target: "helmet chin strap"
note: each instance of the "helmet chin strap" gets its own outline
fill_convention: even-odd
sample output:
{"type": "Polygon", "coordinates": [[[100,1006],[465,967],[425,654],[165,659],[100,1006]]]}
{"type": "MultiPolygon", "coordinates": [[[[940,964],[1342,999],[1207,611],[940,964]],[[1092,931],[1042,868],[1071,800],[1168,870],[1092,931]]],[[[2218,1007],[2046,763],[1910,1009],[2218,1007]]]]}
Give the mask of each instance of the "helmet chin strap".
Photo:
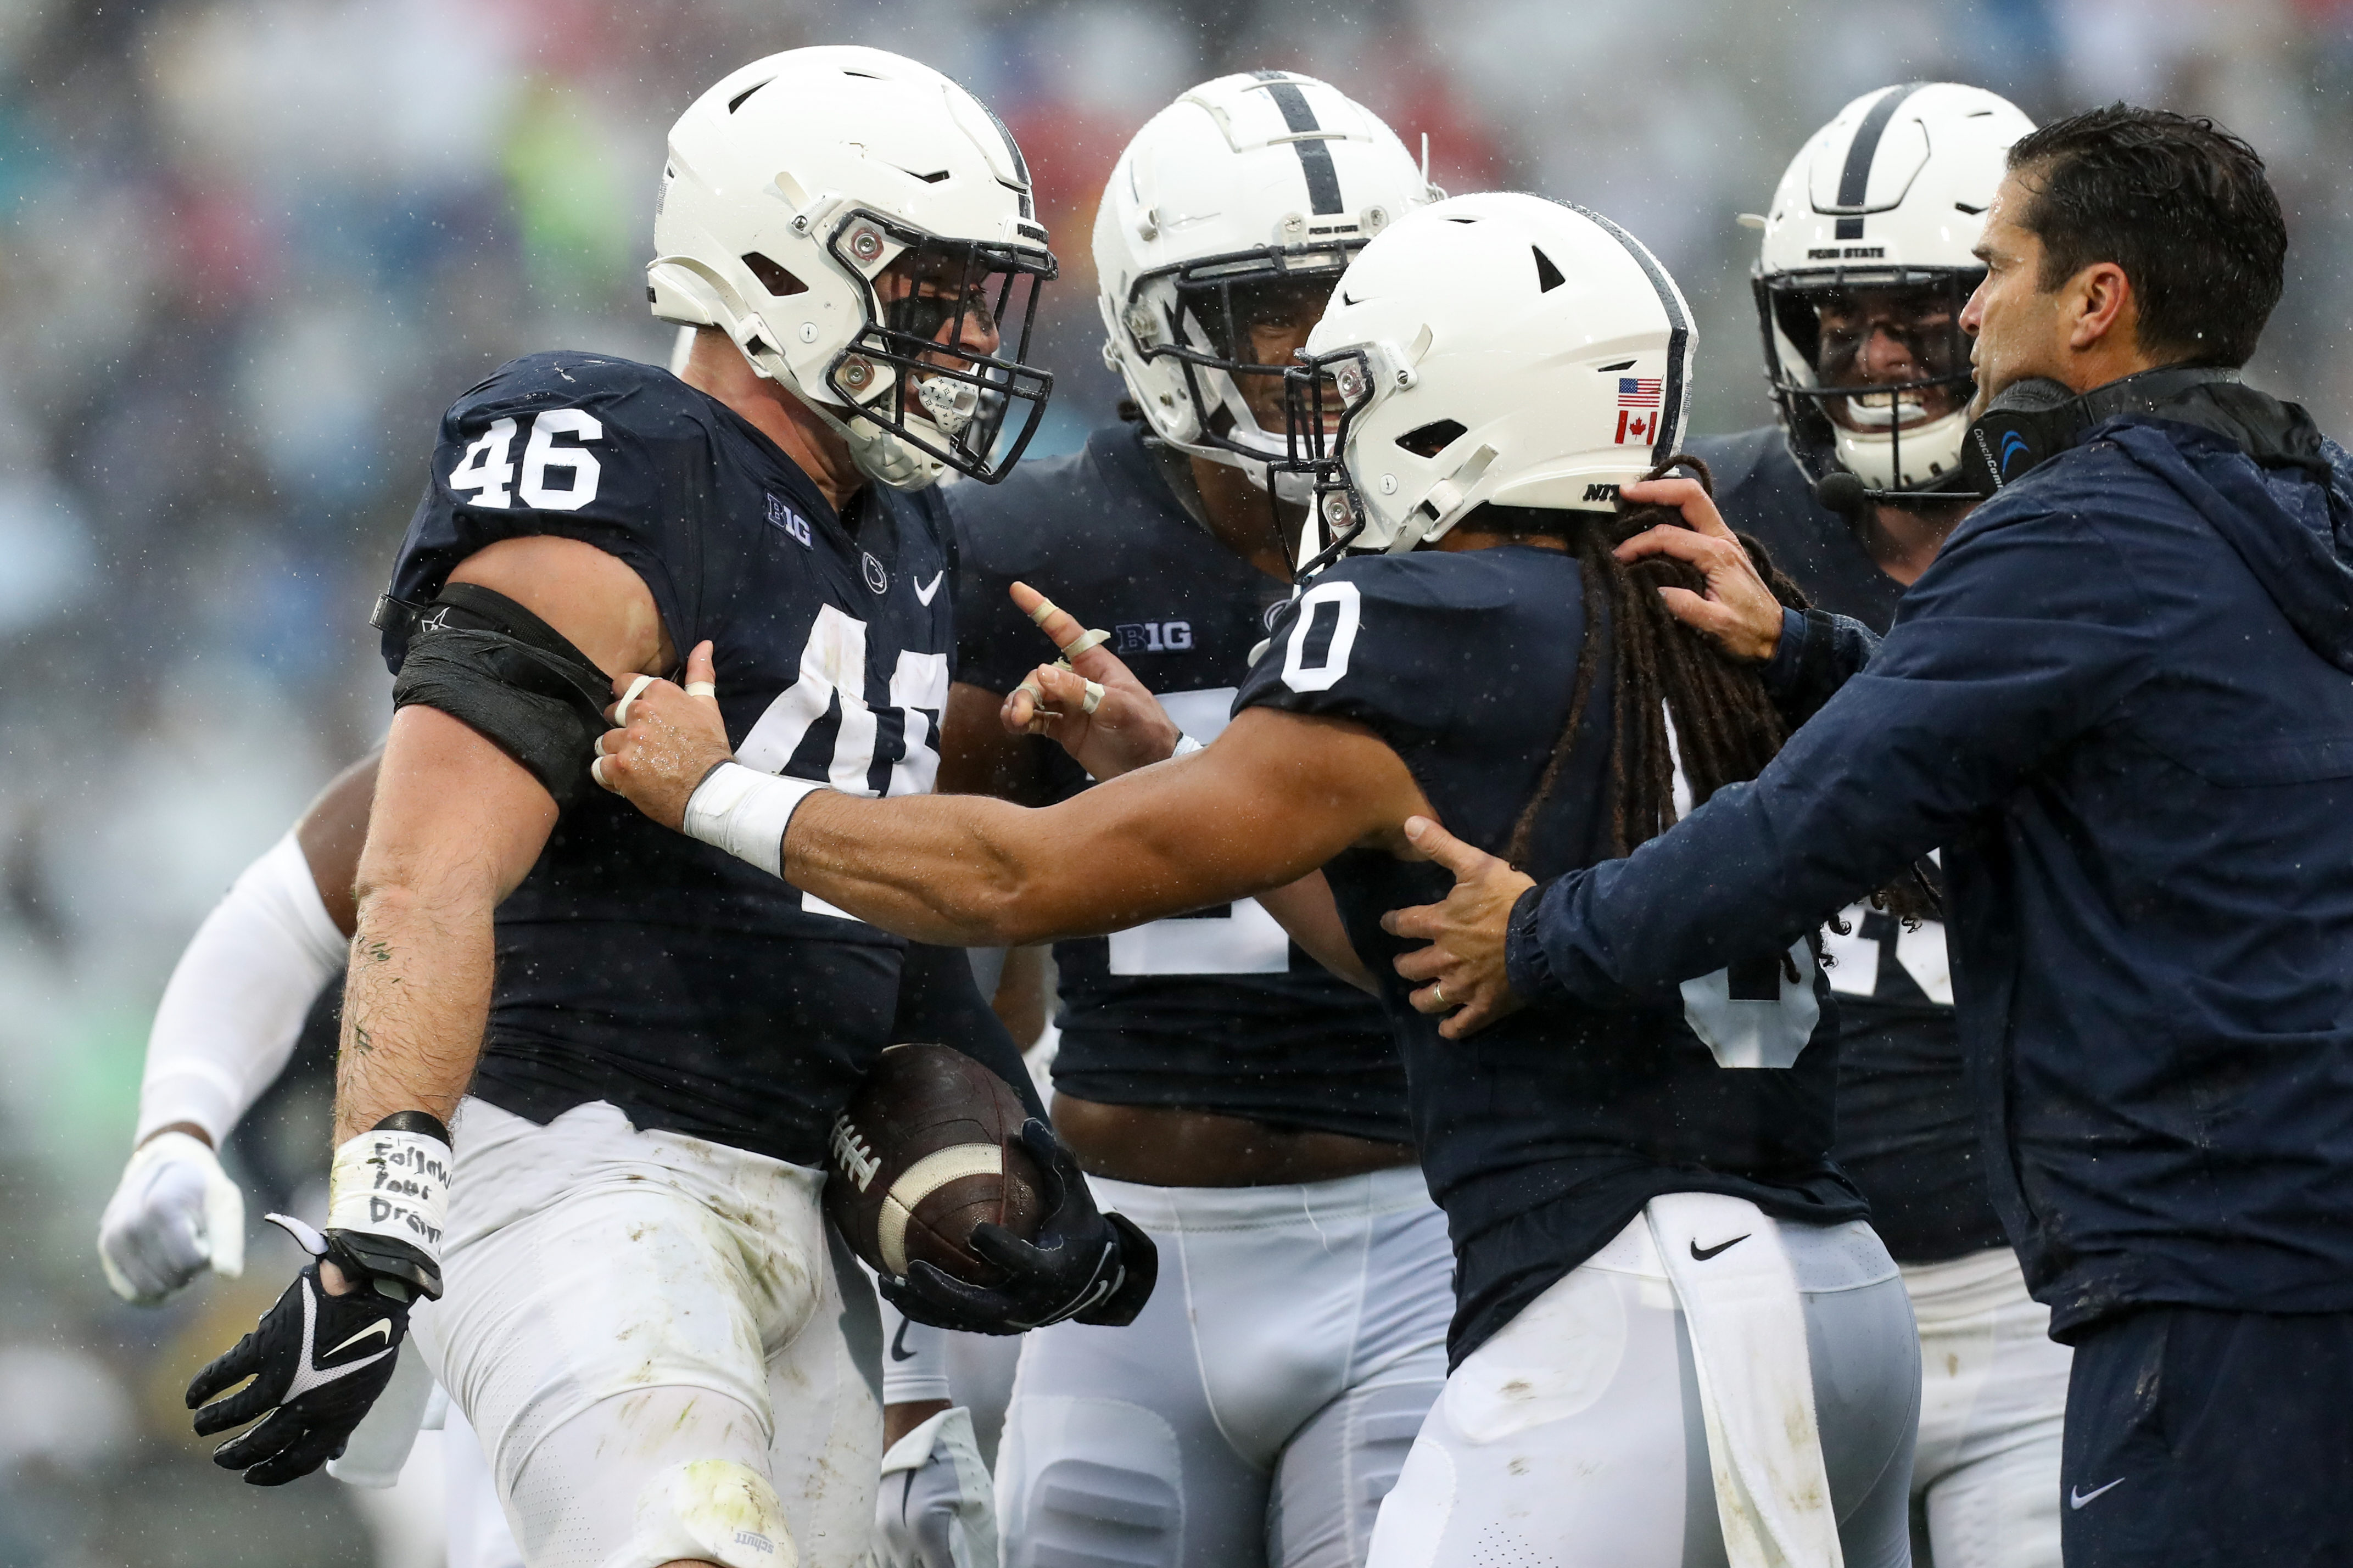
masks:
{"type": "MultiPolygon", "coordinates": [[[[829,404],[802,395],[792,387],[799,401],[843,439],[859,471],[871,480],[897,490],[915,491],[935,485],[944,466],[871,419],[846,417],[829,404]]],[[[921,434],[937,435],[936,427],[920,416],[910,414],[906,422],[921,434]]]]}

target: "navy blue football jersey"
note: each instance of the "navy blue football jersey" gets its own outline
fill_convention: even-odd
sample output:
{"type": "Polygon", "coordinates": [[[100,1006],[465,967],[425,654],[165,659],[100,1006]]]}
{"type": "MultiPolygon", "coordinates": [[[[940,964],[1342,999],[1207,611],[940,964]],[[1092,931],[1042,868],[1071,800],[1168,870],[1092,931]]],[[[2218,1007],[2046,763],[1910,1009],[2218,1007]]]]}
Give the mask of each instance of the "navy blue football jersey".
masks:
{"type": "MultiPolygon", "coordinates": [[[[1909,929],[1888,915],[1857,903],[1841,911],[1846,933],[1824,932],[1830,984],[1839,996],[1842,1044],[1836,1158],[1872,1201],[1874,1225],[1899,1262],[1928,1263],[2008,1244],[1988,1192],[1975,1112],[1966,1089],[1943,924],[1927,921],[1909,929]]],[[[1715,472],[1719,507],[1733,528],[1756,537],[1814,605],[1886,634],[1905,589],[1873,561],[1845,518],[1821,506],[1777,426],[1690,443],[1715,472]]]]}
{"type": "MultiPolygon", "coordinates": [[[[1655,1194],[1691,1190],[1736,1194],[1780,1218],[1823,1224],[1864,1215],[1866,1205],[1829,1158],[1839,1043],[1826,983],[1803,942],[1790,949],[1791,979],[1775,961],[1687,982],[1675,1006],[1618,1013],[1567,1008],[1523,1011],[1460,1043],[1441,1039],[1435,1020],[1413,1012],[1391,961],[1412,945],[1380,931],[1386,910],[1441,900],[1453,879],[1436,866],[1354,849],[1324,868],[1353,943],[1377,976],[1404,1045],[1415,1137],[1434,1198],[1446,1210],[1456,1253],[1458,1306],[1449,1352],[1458,1361],[1630,1222],[1655,1194]]],[[[1353,558],[1333,566],[1275,617],[1272,643],[1245,680],[1236,704],[1350,720],[1368,727],[1402,758],[1447,827],[1463,840],[1502,854],[1565,725],[1586,618],[1577,563],[1560,551],[1520,546],[1353,558]]],[[[1609,676],[1606,659],[1571,752],[1538,821],[1525,869],[1542,880],[1609,855],[1609,676]]]]}
{"type": "MultiPolygon", "coordinates": [[[[937,494],[866,486],[841,515],[768,437],[724,405],[658,368],[585,353],[547,353],[512,362],[459,398],[443,418],[429,485],[399,552],[390,592],[412,603],[431,599],[457,563],[501,538],[551,534],[590,542],[628,563],[646,583],[678,653],[713,641],[720,705],[739,762],[865,795],[921,793],[932,786],[952,650],[952,537],[937,494]]],[[[806,1165],[821,1163],[824,1138],[840,1105],[892,1035],[904,943],[716,849],[660,827],[617,797],[593,789],[563,814],[533,870],[496,912],[496,979],[475,1094],[534,1121],[598,1098],[614,1102],[638,1126],[670,1129],[806,1165]]],[[[397,671],[406,634],[386,634],[385,659],[397,671]]]]}
{"type": "MultiPolygon", "coordinates": [[[[1401,1143],[1409,1138],[1403,1069],[1381,1008],[1297,949],[1269,913],[1248,900],[1105,937],[1057,943],[1061,1039],[1053,1071],[1058,1089],[1104,1103],[1184,1107],[1401,1143]]],[[[1053,650],[1006,594],[1014,580],[1027,581],[1087,624],[1110,630],[1116,652],[1195,738],[1208,743],[1223,728],[1250,650],[1266,637],[1266,616],[1291,590],[1236,556],[1184,510],[1139,426],[1100,429],[1076,455],[1025,465],[999,487],[955,486],[946,494],[962,535],[957,679],[996,692],[1007,692],[1053,650]]],[[[1089,778],[1060,748],[1039,742],[1046,779],[1057,801],[1085,788],[1089,778]]]]}

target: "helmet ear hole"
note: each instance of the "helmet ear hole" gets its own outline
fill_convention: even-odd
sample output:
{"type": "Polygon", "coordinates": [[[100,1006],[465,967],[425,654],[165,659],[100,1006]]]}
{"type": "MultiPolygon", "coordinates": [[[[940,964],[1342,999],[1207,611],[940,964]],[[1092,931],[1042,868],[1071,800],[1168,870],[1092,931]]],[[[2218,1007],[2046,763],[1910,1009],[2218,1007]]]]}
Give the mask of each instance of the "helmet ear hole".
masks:
{"type": "Polygon", "coordinates": [[[1433,458],[1448,446],[1466,433],[1466,426],[1453,419],[1441,419],[1419,426],[1395,438],[1395,446],[1424,458],[1433,458]]]}
{"type": "Polygon", "coordinates": [[[807,285],[785,268],[764,254],[755,251],[744,254],[739,259],[771,296],[782,298],[807,292],[807,285]]]}

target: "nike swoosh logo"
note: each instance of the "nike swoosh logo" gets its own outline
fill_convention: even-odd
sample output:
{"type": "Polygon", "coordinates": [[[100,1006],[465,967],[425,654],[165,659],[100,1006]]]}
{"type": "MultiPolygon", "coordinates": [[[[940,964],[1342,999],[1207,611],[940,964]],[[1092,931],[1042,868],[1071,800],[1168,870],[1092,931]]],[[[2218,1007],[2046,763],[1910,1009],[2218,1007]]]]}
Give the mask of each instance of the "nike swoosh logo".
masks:
{"type": "Polygon", "coordinates": [[[2080,1510],[2106,1491],[2121,1484],[2126,1478],[2119,1478],[2087,1493],[2081,1492],[2078,1489],[2071,1488],[2069,1500],[2071,1510],[2080,1510]]]}
{"type": "Polygon", "coordinates": [[[906,1350],[903,1345],[903,1340],[911,1321],[902,1319],[890,1346],[891,1360],[897,1361],[913,1359],[917,1352],[906,1350]]]}
{"type": "Polygon", "coordinates": [[[918,585],[915,589],[916,595],[921,605],[928,608],[944,578],[944,570],[936,574],[928,585],[918,585]]]}
{"type": "Polygon", "coordinates": [[[1705,1249],[1701,1248],[1694,1237],[1690,1242],[1690,1255],[1694,1260],[1705,1261],[1712,1258],[1749,1237],[1752,1233],[1744,1233],[1743,1235],[1705,1249]]]}
{"type": "Polygon", "coordinates": [[[332,1357],[374,1335],[381,1335],[386,1345],[390,1344],[390,1319],[377,1321],[367,1328],[358,1331],[343,1342],[324,1352],[325,1356],[332,1357]]]}

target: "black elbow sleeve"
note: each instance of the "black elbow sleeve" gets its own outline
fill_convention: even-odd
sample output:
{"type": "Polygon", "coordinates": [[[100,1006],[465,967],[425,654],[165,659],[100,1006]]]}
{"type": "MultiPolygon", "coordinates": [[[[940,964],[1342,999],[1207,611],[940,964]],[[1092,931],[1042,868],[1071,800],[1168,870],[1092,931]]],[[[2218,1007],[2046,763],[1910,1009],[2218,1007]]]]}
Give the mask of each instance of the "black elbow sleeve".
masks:
{"type": "Polygon", "coordinates": [[[533,775],[563,810],[570,807],[588,786],[595,743],[607,726],[602,713],[611,696],[609,678],[565,637],[516,602],[472,584],[446,585],[434,604],[417,613],[394,689],[395,708],[421,704],[447,713],[483,734],[533,775]]]}

